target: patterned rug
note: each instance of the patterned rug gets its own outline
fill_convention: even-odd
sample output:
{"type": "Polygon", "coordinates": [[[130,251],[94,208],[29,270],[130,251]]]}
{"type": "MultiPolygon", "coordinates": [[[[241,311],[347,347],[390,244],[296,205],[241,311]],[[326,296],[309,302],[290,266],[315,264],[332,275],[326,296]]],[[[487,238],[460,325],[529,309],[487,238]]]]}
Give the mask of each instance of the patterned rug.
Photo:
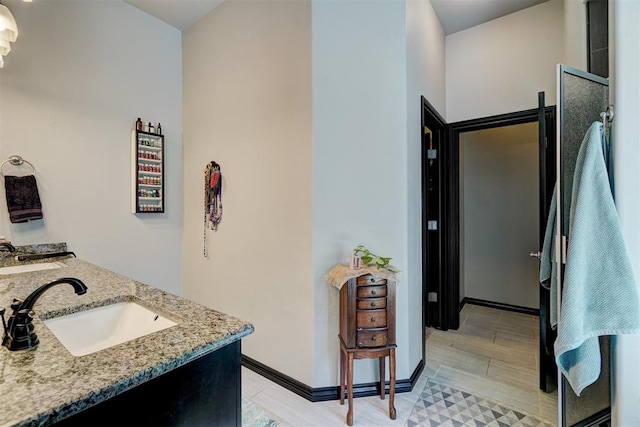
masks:
{"type": "Polygon", "coordinates": [[[242,427],[275,427],[278,423],[274,420],[269,417],[264,411],[252,402],[248,400],[242,399],[242,427]]]}
{"type": "Polygon", "coordinates": [[[420,426],[467,427],[554,427],[554,425],[534,417],[508,408],[497,403],[429,380],[426,385],[407,422],[408,427],[420,426]]]}

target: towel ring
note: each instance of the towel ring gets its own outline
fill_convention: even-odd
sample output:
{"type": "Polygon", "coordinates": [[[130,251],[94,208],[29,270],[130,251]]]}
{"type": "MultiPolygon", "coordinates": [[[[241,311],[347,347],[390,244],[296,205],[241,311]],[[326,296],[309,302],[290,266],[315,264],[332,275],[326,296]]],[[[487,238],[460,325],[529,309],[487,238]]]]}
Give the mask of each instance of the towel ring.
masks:
{"type": "Polygon", "coordinates": [[[24,164],[25,163],[32,167],[33,175],[37,174],[36,173],[36,169],[34,165],[28,161],[23,159],[21,156],[17,155],[12,155],[14,156],[11,156],[6,160],[0,164],[0,176],[4,177],[4,173],[2,171],[6,164],[9,163],[14,166],[20,166],[24,164]]]}

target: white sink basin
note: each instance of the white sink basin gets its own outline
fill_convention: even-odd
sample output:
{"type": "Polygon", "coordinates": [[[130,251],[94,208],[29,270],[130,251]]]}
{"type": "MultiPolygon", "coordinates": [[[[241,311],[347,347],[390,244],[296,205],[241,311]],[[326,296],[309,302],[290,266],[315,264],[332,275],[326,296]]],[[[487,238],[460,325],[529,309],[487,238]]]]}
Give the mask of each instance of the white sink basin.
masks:
{"type": "Polygon", "coordinates": [[[0,268],[0,275],[16,274],[21,273],[52,269],[64,267],[64,265],[56,262],[46,262],[42,263],[38,263],[21,265],[4,267],[0,268]]]}
{"type": "Polygon", "coordinates": [[[144,307],[133,302],[122,302],[50,319],[44,321],[45,324],[53,333],[69,352],[75,356],[82,356],[108,348],[170,327],[176,325],[176,323],[155,313],[144,307]]]}

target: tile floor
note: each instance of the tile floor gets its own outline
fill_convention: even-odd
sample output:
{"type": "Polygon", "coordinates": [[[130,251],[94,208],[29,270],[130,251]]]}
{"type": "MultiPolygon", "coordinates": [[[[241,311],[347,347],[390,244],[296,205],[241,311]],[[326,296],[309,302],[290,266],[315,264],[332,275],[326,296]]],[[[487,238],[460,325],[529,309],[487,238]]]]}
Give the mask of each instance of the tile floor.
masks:
{"type": "Polygon", "coordinates": [[[538,318],[534,316],[466,304],[460,314],[460,328],[456,331],[441,331],[429,328],[427,335],[426,365],[436,372],[434,381],[481,396],[522,412],[530,414],[552,423],[557,421],[557,393],[544,393],[538,389],[538,318]]]}
{"type": "MultiPolygon", "coordinates": [[[[524,414],[532,415],[555,424],[556,414],[555,395],[548,395],[537,390],[537,317],[470,305],[466,305],[461,312],[461,328],[455,331],[428,330],[426,364],[423,373],[410,393],[401,393],[396,395],[397,420],[388,419],[388,397],[383,401],[377,396],[354,399],[354,426],[407,426],[413,410],[426,386],[433,383],[440,384],[471,393],[475,396],[485,398],[524,414]]],[[[338,401],[319,402],[313,403],[243,367],[242,372],[242,396],[260,407],[281,426],[345,426],[346,404],[342,407],[338,401]]]]}

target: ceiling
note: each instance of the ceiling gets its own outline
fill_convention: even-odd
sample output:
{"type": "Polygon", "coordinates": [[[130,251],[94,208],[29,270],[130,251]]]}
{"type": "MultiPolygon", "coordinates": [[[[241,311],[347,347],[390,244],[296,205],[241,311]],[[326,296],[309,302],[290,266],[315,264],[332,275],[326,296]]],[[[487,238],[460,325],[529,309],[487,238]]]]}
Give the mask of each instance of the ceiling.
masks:
{"type": "Polygon", "coordinates": [[[225,0],[123,0],[127,3],[151,15],[180,30],[184,30],[189,26],[197,21],[224,1],[225,0]]]}
{"type": "MultiPolygon", "coordinates": [[[[439,18],[445,33],[447,35],[490,21],[497,18],[549,0],[431,0],[434,9],[439,18]]],[[[124,0],[124,1],[180,30],[184,30],[223,2],[225,0],[124,0]]]]}
{"type": "Polygon", "coordinates": [[[492,20],[547,1],[548,0],[431,0],[432,5],[440,21],[446,35],[461,31],[492,20]]]}

